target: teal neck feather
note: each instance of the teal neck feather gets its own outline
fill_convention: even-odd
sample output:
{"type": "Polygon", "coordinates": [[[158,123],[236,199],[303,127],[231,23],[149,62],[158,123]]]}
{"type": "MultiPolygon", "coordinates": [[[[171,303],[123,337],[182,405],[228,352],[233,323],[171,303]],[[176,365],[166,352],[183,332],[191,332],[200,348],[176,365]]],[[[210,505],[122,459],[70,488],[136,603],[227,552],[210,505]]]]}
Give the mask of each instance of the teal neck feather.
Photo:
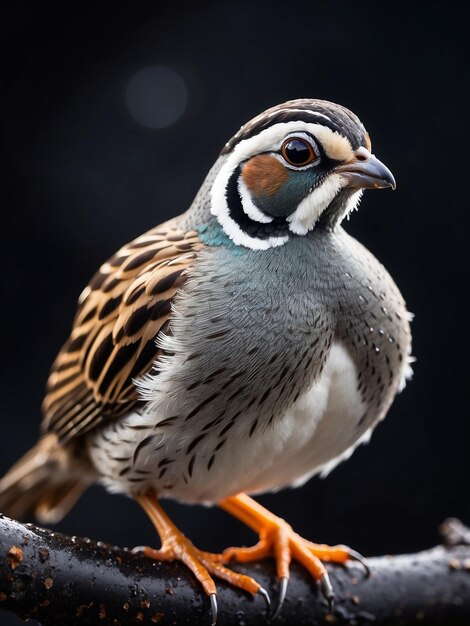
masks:
{"type": "Polygon", "coordinates": [[[199,237],[204,244],[210,246],[223,246],[227,248],[235,250],[235,249],[239,250],[241,246],[237,246],[228,236],[224,231],[222,227],[216,219],[214,219],[209,222],[198,227],[199,237]]]}

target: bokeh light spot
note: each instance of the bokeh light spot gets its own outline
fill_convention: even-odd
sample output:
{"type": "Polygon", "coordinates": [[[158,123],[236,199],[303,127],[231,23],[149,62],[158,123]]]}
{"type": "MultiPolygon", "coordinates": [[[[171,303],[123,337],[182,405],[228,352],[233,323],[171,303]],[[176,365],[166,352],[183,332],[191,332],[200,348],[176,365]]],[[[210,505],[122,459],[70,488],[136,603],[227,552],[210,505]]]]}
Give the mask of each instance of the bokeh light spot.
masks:
{"type": "Polygon", "coordinates": [[[138,71],[130,79],[126,88],[126,101],[131,116],[142,125],[149,128],[164,128],[170,126],[176,122],[184,112],[187,100],[187,89],[185,83],[180,75],[172,69],[162,66],[149,66],[138,71]]]}

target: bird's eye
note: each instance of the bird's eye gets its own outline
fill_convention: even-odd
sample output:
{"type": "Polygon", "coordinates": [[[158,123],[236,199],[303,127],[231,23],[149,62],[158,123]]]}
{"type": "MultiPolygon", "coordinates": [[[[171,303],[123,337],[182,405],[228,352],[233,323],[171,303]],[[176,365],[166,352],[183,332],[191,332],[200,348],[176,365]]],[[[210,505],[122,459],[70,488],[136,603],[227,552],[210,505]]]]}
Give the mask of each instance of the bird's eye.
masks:
{"type": "Polygon", "coordinates": [[[284,141],[280,152],[288,164],[298,167],[301,167],[309,164],[316,160],[318,155],[316,154],[312,145],[305,139],[296,137],[292,137],[284,141]]]}

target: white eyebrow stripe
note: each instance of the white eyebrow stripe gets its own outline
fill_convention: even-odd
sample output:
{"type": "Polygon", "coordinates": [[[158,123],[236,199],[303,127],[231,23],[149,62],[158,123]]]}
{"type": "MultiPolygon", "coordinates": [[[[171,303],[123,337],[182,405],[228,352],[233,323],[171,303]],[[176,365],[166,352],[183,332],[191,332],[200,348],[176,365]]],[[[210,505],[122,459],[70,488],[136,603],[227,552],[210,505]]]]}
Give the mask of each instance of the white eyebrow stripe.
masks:
{"type": "MultiPolygon", "coordinates": [[[[255,118],[240,128],[233,138],[235,140],[237,139],[247,131],[257,126],[261,121],[261,119],[270,119],[277,116],[280,112],[279,110],[274,110],[268,113],[264,113],[262,118],[255,118]]],[[[314,111],[308,109],[294,108],[288,109],[289,113],[297,113],[302,114],[306,113],[315,117],[317,116],[325,119],[331,123],[334,124],[333,120],[325,114],[320,112],[314,111]]],[[[224,146],[229,146],[232,140],[230,140],[224,146]]],[[[253,136],[257,136],[259,133],[256,135],[254,135],[248,139],[252,138],[253,136]]]]}
{"type": "Polygon", "coordinates": [[[234,147],[222,169],[229,167],[233,170],[243,161],[259,153],[275,150],[284,137],[294,132],[307,132],[320,142],[327,156],[335,160],[348,160],[353,158],[353,149],[348,139],[343,135],[319,123],[299,121],[290,121],[288,122],[280,122],[263,130],[259,133],[241,141],[234,147]]]}

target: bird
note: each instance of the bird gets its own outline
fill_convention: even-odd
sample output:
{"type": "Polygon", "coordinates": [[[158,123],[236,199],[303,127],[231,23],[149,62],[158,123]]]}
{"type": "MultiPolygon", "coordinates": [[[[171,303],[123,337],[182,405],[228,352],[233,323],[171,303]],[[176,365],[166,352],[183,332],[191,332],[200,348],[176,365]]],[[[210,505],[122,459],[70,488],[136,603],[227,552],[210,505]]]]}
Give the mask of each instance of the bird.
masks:
{"type": "Polygon", "coordinates": [[[357,207],[364,189],[396,189],[392,172],[372,153],[371,140],[360,119],[346,107],[327,101],[303,97],[269,108],[241,127],[225,145],[187,211],[135,238],[104,263],[81,293],[71,333],[53,363],[43,403],[42,431],[38,443],[0,479],[0,510],[12,516],[55,523],[65,515],[88,486],[99,481],[108,491],[133,497],[150,517],[161,540],[161,548],[137,547],[151,560],[182,560],[199,581],[210,600],[213,625],[217,618],[217,577],[254,595],[269,596],[254,578],[229,569],[229,561],[247,562],[274,556],[279,584],[278,614],[286,594],[291,559],[302,563],[330,603],[335,595],[324,563],[363,559],[357,552],[343,545],[316,544],[298,535],[287,522],[256,502],[254,495],[300,486],[315,475],[326,475],[369,437],[411,375],[411,318],[399,289],[383,265],[342,227],[343,220],[357,207]],[[218,555],[200,550],[178,529],[159,502],[167,497],[185,503],[217,505],[259,534],[259,541],[252,547],[230,547],[218,555]]]}

